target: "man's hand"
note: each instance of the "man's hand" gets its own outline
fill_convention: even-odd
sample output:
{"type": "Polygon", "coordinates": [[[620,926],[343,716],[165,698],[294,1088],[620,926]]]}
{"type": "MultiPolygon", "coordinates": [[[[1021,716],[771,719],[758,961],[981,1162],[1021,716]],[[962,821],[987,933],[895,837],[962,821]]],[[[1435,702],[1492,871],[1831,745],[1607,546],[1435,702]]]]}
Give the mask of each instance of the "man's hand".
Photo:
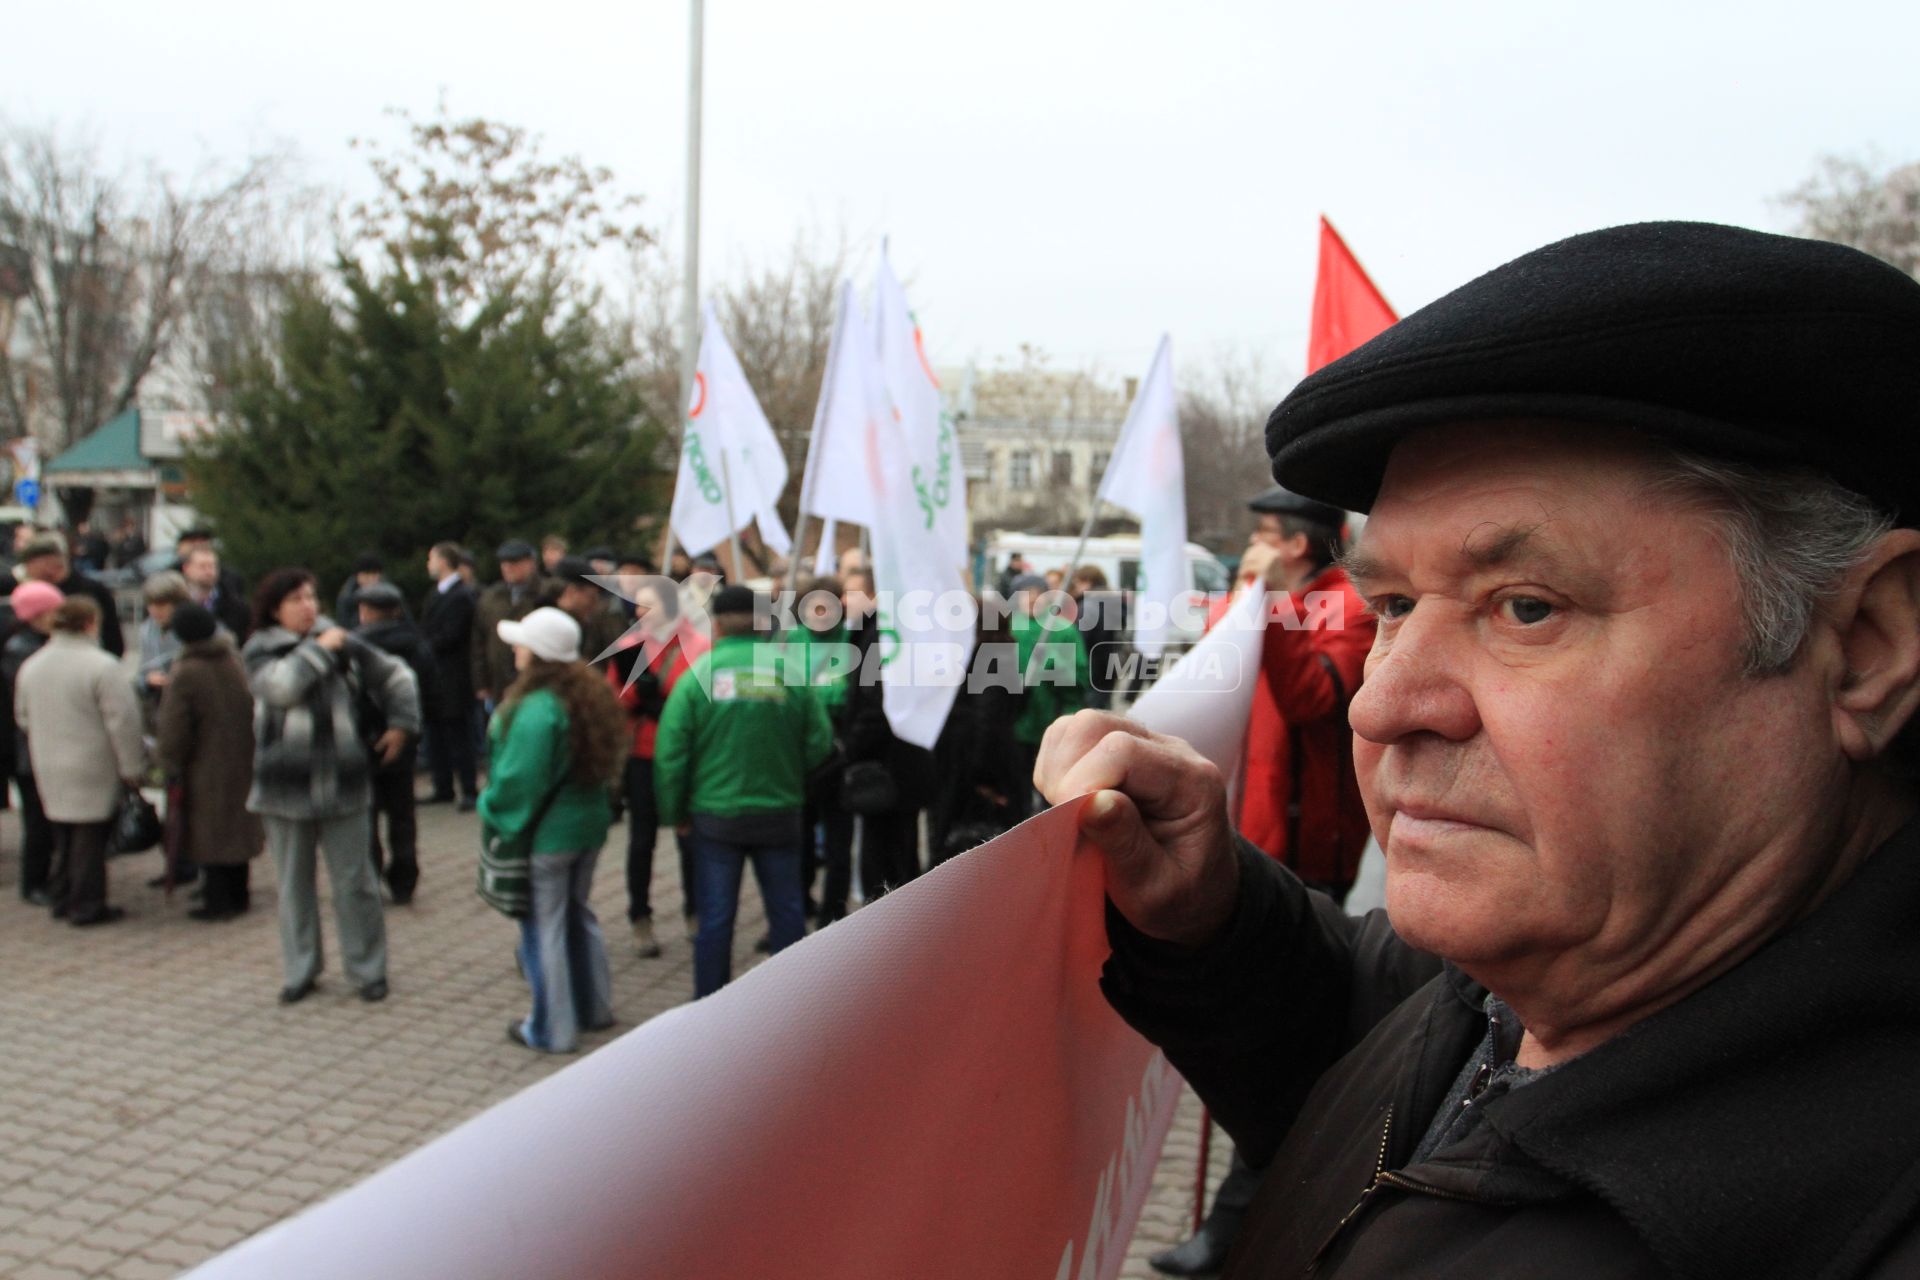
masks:
{"type": "Polygon", "coordinates": [[[1158,735],[1123,717],[1093,710],[1055,721],[1043,740],[1033,781],[1052,804],[1094,792],[1080,816],[1080,841],[1098,851],[1105,862],[1108,898],[1136,928],[1153,937],[1193,947],[1216,938],[1231,917],[1238,893],[1239,876],[1228,818],[1225,785],[1218,770],[1182,740],[1158,735]]]}
{"type": "Polygon", "coordinates": [[[403,729],[389,728],[377,737],[372,745],[382,765],[392,764],[398,758],[406,746],[408,735],[403,729]]]}
{"type": "Polygon", "coordinates": [[[1279,554],[1276,548],[1265,542],[1254,541],[1249,544],[1242,556],[1238,569],[1238,580],[1243,583],[1262,583],[1269,589],[1277,589],[1283,585],[1272,580],[1275,576],[1274,568],[1278,560],[1279,554]]]}
{"type": "Polygon", "coordinates": [[[339,652],[346,643],[348,633],[342,627],[332,627],[321,633],[316,639],[316,643],[321,647],[331,652],[339,652]]]}
{"type": "Polygon", "coordinates": [[[491,690],[487,689],[479,689],[475,691],[476,701],[483,703],[491,702],[492,698],[491,690]]]}
{"type": "Polygon", "coordinates": [[[156,671],[147,673],[146,682],[149,688],[158,689],[164,689],[168,683],[168,676],[165,672],[156,671]]]}

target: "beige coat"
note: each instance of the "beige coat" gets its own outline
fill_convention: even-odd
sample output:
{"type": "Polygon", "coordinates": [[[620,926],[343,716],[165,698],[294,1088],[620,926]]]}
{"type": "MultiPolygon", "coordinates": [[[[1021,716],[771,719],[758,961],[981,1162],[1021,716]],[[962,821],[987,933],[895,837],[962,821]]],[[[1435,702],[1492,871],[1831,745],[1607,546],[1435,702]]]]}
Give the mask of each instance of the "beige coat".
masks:
{"type": "Polygon", "coordinates": [[[118,660],[85,635],[55,633],[45,646],[23,664],[15,682],[15,712],[20,729],[27,735],[35,780],[48,820],[65,823],[102,823],[116,816],[124,779],[138,779],[146,768],[139,701],[118,660]]]}
{"type": "Polygon", "coordinates": [[[186,645],[173,666],[156,715],[156,758],[171,780],[183,784],[186,853],[195,863],[225,865],[242,864],[261,850],[262,833],[259,819],[246,810],[255,756],[254,704],[248,681],[232,642],[224,635],[186,645]]]}

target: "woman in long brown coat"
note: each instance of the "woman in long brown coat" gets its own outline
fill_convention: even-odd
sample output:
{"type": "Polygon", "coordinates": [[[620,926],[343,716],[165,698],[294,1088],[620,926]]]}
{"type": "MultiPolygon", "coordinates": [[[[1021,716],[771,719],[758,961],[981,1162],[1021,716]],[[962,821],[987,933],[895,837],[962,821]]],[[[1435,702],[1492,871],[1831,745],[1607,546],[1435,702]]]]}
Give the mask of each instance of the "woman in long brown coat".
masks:
{"type": "Polygon", "coordinates": [[[217,632],[214,617],[204,608],[189,603],[177,606],[170,626],[184,646],[174,664],[157,713],[157,756],[170,781],[182,784],[184,803],[184,854],[205,872],[203,905],[189,913],[194,920],[227,920],[249,909],[249,862],[263,847],[259,819],[246,810],[255,753],[253,696],[231,639],[217,632]]]}

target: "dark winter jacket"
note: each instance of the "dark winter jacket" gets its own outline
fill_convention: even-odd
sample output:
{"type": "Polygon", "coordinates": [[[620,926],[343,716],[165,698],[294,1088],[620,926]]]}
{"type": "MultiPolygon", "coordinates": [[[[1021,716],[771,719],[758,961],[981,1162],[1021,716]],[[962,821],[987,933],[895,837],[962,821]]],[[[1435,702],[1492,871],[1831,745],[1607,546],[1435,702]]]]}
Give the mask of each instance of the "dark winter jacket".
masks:
{"type": "Polygon", "coordinates": [[[849,622],[846,638],[860,656],[847,680],[845,698],[838,715],[838,729],[848,762],[877,761],[885,765],[894,782],[896,799],[895,812],[926,808],[934,798],[935,782],[932,752],[897,739],[883,710],[883,679],[863,679],[863,673],[877,673],[880,664],[868,654],[877,633],[869,618],[849,622]]]}
{"type": "Polygon", "coordinates": [[[183,786],[185,852],[195,863],[225,865],[244,863],[261,851],[262,825],[246,808],[254,769],[253,697],[232,641],[223,634],[185,645],[175,662],[156,715],[156,758],[169,778],[183,786]]]}
{"type": "Polygon", "coordinates": [[[25,734],[19,729],[14,713],[14,688],[17,675],[24,662],[47,643],[48,637],[32,627],[16,622],[4,645],[0,647],[0,695],[4,700],[7,740],[5,755],[8,762],[7,776],[31,777],[30,756],[25,734]]]}
{"type": "Polygon", "coordinates": [[[430,589],[421,607],[419,630],[435,658],[435,697],[423,700],[423,711],[429,720],[463,722],[473,701],[472,662],[477,599],[476,591],[462,582],[456,581],[448,590],[430,589]]]}
{"type": "MultiPolygon", "coordinates": [[[[373,646],[405,663],[415,676],[423,718],[429,718],[431,709],[440,705],[440,684],[435,656],[415,624],[404,618],[368,624],[355,629],[355,634],[373,646]]],[[[385,726],[362,723],[363,736],[370,730],[385,726]]]]}
{"type": "Polygon", "coordinates": [[[1102,986],[1116,1010],[1165,1051],[1255,1164],[1271,1162],[1226,1272],[1229,1277],[1441,1278],[1685,1276],[1713,1280],[1920,1275],[1920,931],[1920,821],[1898,832],[1822,905],[1721,978],[1602,1045],[1515,1089],[1481,1095],[1482,1121],[1417,1164],[1410,1157],[1487,1027],[1481,987],[1399,942],[1382,912],[1351,919],[1243,840],[1240,903],[1223,939],[1199,951],[1147,940],[1109,908],[1110,958],[1102,986]]]}
{"type": "Polygon", "coordinates": [[[475,691],[487,691],[497,704],[517,677],[512,649],[497,637],[498,622],[524,618],[538,603],[541,587],[537,578],[516,589],[503,581],[488,586],[477,598],[470,649],[470,688],[475,691]]]}

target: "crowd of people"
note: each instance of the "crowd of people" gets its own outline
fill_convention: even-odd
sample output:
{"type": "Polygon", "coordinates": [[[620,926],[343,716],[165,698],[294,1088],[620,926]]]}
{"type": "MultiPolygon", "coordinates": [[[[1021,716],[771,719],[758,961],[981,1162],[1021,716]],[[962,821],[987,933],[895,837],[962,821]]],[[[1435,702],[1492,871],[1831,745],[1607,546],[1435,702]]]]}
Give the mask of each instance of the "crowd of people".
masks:
{"type": "Polygon", "coordinates": [[[108,898],[106,865],[119,808],[140,789],[165,789],[166,862],[155,886],[191,889],[190,919],[218,924],[252,909],[252,859],[274,859],[284,1003],[313,993],[325,968],[317,873],[325,865],[343,974],[365,1001],[387,997],[386,915],[421,892],[417,807],[443,803],[475,814],[482,832],[527,846],[530,890],[517,956],[532,1002],[508,1034],[534,1050],[563,1053],[610,1018],[605,939],[589,902],[600,854],[616,821],[625,823],[625,912],[634,953],[656,959],[675,937],[657,932],[652,894],[656,849],[674,852],[697,998],[729,981],[740,881],[751,864],[766,908],[765,953],[842,919],[856,900],[871,901],[1031,814],[1033,761],[1048,724],[1112,693],[1094,666],[1115,633],[1100,570],[1083,566],[1068,587],[1010,565],[1002,593],[984,592],[974,663],[1017,654],[1015,678],[966,681],[931,751],[900,740],[886,718],[873,573],[856,547],[842,554],[836,572],[801,581],[785,625],[769,625],[773,580],[729,584],[714,557],[676,554],[662,577],[648,557],[597,546],[576,557],[558,536],[495,547],[496,580],[480,582],[473,553],[449,540],[424,551],[429,589],[410,601],[377,553],[360,555],[324,610],[314,575],[296,566],[269,571],[251,589],[224,561],[207,529],[180,535],[172,567],[151,570],[138,587],[142,610],[128,656],[111,592],[78,568],[77,547],[50,531],[17,534],[12,571],[0,575],[0,678],[16,728],[7,737],[22,817],[21,896],[77,926],[111,923],[123,914],[108,898]]]}

